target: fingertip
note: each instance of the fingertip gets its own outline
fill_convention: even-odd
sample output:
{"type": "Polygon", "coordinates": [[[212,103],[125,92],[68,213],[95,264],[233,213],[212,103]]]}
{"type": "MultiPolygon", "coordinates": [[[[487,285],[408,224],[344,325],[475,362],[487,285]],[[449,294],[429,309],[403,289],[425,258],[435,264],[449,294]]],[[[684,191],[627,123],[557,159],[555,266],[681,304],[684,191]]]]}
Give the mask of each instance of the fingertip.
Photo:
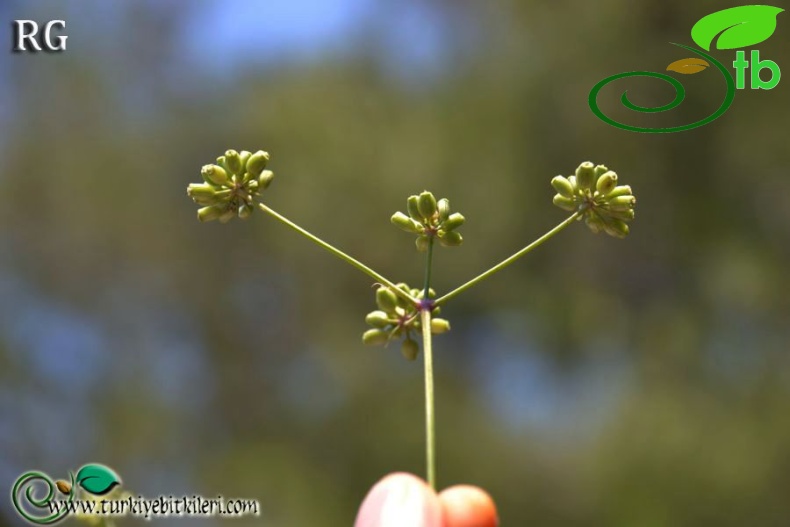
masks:
{"type": "Polygon", "coordinates": [[[499,523],[495,504],[492,498],[484,491],[478,487],[467,485],[457,485],[444,490],[439,494],[444,516],[444,527],[497,527],[499,523]]]}
{"type": "Polygon", "coordinates": [[[423,480],[411,474],[401,472],[387,475],[374,485],[365,498],[359,510],[355,523],[355,527],[400,527],[406,525],[417,527],[440,527],[442,519],[442,507],[436,494],[423,480]]]}

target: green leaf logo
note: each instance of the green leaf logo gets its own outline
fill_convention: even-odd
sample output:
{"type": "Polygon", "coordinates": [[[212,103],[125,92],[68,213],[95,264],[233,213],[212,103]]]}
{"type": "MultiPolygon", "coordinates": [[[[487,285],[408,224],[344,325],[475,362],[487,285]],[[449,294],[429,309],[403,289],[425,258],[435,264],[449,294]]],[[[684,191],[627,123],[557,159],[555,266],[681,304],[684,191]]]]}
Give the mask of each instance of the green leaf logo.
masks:
{"type": "Polygon", "coordinates": [[[84,489],[90,493],[96,495],[103,495],[108,493],[117,485],[121,483],[120,477],[111,469],[103,465],[97,464],[89,464],[81,467],[76,476],[76,482],[84,489]]]}
{"type": "Polygon", "coordinates": [[[774,32],[776,28],[776,16],[785,9],[764,5],[750,5],[726,9],[708,15],[699,20],[692,28],[691,37],[696,44],[708,52],[715,37],[720,35],[716,43],[716,49],[732,49],[752,46],[768,39],[774,32]]]}

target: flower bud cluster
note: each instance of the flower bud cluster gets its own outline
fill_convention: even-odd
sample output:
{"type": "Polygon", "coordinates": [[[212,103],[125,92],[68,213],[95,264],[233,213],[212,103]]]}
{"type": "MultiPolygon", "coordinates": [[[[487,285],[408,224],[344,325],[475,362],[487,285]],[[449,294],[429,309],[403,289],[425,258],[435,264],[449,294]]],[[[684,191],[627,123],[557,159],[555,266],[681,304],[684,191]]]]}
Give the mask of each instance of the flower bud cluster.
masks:
{"type": "Polygon", "coordinates": [[[628,222],[634,219],[635,215],[634,209],[636,200],[629,185],[618,185],[618,175],[603,165],[594,165],[590,162],[584,162],[577,168],[574,175],[567,177],[557,176],[550,182],[557,192],[552,201],[555,205],[567,211],[578,212],[590,229],[596,233],[603,231],[614,237],[623,238],[629,233],[628,222]]]}
{"type": "MultiPolygon", "coordinates": [[[[403,337],[404,339],[401,345],[401,353],[409,360],[414,360],[419,352],[417,340],[421,331],[421,323],[419,313],[420,306],[412,303],[402,297],[386,286],[380,286],[376,292],[376,299],[377,309],[369,313],[365,319],[366,323],[373,328],[364,332],[362,339],[366,345],[387,345],[391,340],[403,337]]],[[[444,333],[450,330],[450,325],[447,320],[439,318],[431,318],[431,333],[436,334],[444,333]]],[[[396,286],[418,300],[424,300],[424,291],[410,288],[406,283],[401,283],[396,286]]],[[[429,288],[428,299],[435,298],[435,292],[429,288]]],[[[440,308],[435,306],[432,311],[433,316],[439,314],[440,308]]]]}
{"type": "Polygon", "coordinates": [[[187,189],[187,193],[201,208],[197,212],[199,221],[209,221],[218,220],[224,224],[235,216],[245,219],[251,215],[255,208],[256,199],[270,184],[274,176],[273,172],[265,169],[269,159],[269,153],[260,150],[254,153],[246,151],[227,150],[224,156],[217,157],[217,163],[203,166],[201,172],[204,182],[190,184],[187,189]]]}
{"type": "Polygon", "coordinates": [[[411,195],[407,201],[407,214],[396,212],[391,218],[392,223],[407,232],[418,235],[416,242],[417,249],[422,252],[427,251],[432,238],[438,238],[440,244],[446,247],[457,246],[461,245],[463,241],[462,235],[455,230],[466,222],[464,216],[459,213],[451,213],[449,200],[444,198],[437,201],[431,192],[425,191],[418,195],[411,195]]]}

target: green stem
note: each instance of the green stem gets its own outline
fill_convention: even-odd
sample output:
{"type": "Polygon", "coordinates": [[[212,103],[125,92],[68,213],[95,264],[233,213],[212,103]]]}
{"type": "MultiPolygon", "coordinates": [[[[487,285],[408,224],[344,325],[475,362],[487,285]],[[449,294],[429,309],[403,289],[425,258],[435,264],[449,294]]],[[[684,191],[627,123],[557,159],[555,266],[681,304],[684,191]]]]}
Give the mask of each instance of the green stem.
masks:
{"type": "Polygon", "coordinates": [[[459,287],[436,300],[435,305],[441,305],[479,282],[504,269],[520,258],[539,246],[572,223],[580,216],[580,212],[574,212],[572,215],[539,238],[528,245],[508,258],[459,287]]]}
{"type": "Polygon", "coordinates": [[[433,367],[431,325],[431,313],[429,309],[425,308],[421,310],[421,321],[423,341],[425,388],[426,422],[426,449],[427,479],[428,483],[432,489],[436,489],[435,435],[434,400],[433,367]]]}
{"type": "Polygon", "coordinates": [[[429,243],[426,258],[426,266],[425,273],[424,290],[423,299],[429,299],[428,292],[430,288],[431,280],[432,269],[432,265],[434,242],[434,238],[432,235],[429,239],[429,243]]]}
{"type": "Polygon", "coordinates": [[[326,250],[374,279],[390,288],[396,293],[412,303],[417,304],[418,300],[399,288],[390,281],[372,269],[309,232],[286,218],[262,203],[257,204],[261,210],[268,214],[326,250]]]}
{"type": "MultiPolygon", "coordinates": [[[[420,312],[423,342],[425,389],[426,421],[426,452],[427,480],[432,489],[436,490],[435,441],[434,393],[431,323],[431,305],[425,304],[420,306],[420,312]]],[[[427,301],[431,282],[432,261],[434,242],[434,237],[430,236],[425,265],[425,277],[423,299],[427,301]]]]}

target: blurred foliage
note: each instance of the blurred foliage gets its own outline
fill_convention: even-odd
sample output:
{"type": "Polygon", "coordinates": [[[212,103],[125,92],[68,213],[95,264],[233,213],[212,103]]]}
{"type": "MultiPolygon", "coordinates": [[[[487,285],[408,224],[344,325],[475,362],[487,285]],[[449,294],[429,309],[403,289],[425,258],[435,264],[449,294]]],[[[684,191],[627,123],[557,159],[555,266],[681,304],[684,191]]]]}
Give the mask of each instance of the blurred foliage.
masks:
{"type": "MultiPolygon", "coordinates": [[[[69,18],[69,50],[62,54],[5,56],[0,170],[0,472],[4,482],[33,467],[58,475],[89,461],[108,464],[142,495],[198,493],[260,499],[263,515],[233,525],[348,526],[369,485],[394,469],[423,473],[422,365],[403,361],[396,348],[368,349],[358,339],[374,297],[367,278],[268,219],[201,225],[183,189],[199,177],[199,168],[227,148],[267,149],[277,178],[267,193],[268,204],[396,281],[419,282],[422,267],[410,241],[388,223],[408,195],[427,188],[449,198],[466,216],[463,247],[436,255],[435,287],[441,294],[518,249],[564,218],[551,203],[550,179],[587,159],[607,164],[635,189],[640,201],[630,237],[622,241],[571,228],[513,268],[458,298],[443,311],[454,331],[436,340],[439,484],[466,482],[483,486],[496,498],[504,525],[684,527],[785,526],[790,518],[790,399],[789,378],[790,157],[784,124],[790,119],[786,82],[769,92],[740,90],[728,114],[703,128],[673,135],[627,133],[601,123],[587,107],[587,91],[604,76],[634,69],[661,71],[684,52],[667,42],[690,42],[689,29],[701,16],[736,3],[670,0],[587,2],[409,0],[382,2],[348,51],[303,61],[282,60],[248,67],[220,78],[180,62],[175,36],[186,19],[179,10],[150,2],[118,3],[122,23],[102,28],[101,13],[69,18]],[[382,66],[376,28],[414,6],[432,13],[446,32],[442,70],[421,80],[382,66]]],[[[719,79],[701,74],[686,81],[688,100],[668,118],[688,123],[718,106],[724,93],[719,79]]],[[[782,14],[776,34],[760,46],[761,56],[790,68],[790,31],[782,14]]],[[[671,97],[664,85],[634,83],[635,103],[671,97]]],[[[0,524],[21,525],[6,502],[0,524]]],[[[12,18],[28,15],[19,1],[4,8],[12,18]]],[[[205,28],[206,47],[217,36],[205,28]]]]}

